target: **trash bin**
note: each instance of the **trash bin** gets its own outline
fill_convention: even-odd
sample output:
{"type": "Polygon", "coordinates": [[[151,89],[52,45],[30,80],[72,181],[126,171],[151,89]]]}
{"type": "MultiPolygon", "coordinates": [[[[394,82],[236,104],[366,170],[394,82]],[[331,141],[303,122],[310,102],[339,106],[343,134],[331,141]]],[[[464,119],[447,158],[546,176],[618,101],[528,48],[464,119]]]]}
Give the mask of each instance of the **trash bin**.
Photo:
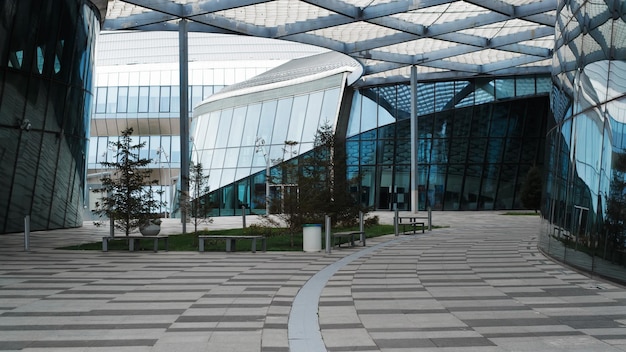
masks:
{"type": "Polygon", "coordinates": [[[303,224],[303,252],[318,252],[322,250],[322,239],[321,234],[322,224],[303,224]]]}

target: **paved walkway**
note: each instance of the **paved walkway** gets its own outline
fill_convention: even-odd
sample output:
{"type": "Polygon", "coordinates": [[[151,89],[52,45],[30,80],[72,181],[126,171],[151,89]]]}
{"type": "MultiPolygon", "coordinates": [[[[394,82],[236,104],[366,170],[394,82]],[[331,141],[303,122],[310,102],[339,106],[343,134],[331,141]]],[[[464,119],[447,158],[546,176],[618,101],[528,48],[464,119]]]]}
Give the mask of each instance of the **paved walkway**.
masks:
{"type": "MultiPolygon", "coordinates": [[[[626,288],[585,277],[544,257],[536,248],[538,217],[501,215],[496,212],[434,212],[434,224],[450,226],[419,235],[386,236],[368,239],[367,247],[344,248],[325,253],[281,252],[258,253],[81,251],[53,250],[60,244],[95,241],[108,231],[88,224],[80,229],[31,233],[30,252],[23,251],[23,234],[0,235],[0,350],[41,351],[238,351],[291,352],[320,351],[382,351],[386,352],[423,351],[626,351],[626,288]]],[[[216,218],[209,228],[241,227],[241,218],[216,218]]],[[[178,232],[180,224],[171,219],[164,225],[164,231],[178,232]]],[[[377,213],[383,222],[389,222],[393,213],[377,213]]]]}

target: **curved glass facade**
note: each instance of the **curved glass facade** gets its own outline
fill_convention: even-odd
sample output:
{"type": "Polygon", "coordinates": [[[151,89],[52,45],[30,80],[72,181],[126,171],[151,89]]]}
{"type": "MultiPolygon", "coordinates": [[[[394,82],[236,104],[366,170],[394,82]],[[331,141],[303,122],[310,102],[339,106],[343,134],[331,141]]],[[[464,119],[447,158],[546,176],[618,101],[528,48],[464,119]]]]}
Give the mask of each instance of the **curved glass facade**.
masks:
{"type": "MultiPolygon", "coordinates": [[[[546,123],[549,113],[550,78],[533,76],[486,80],[427,83],[419,83],[417,88],[418,104],[417,162],[419,206],[422,211],[430,206],[434,210],[486,210],[523,208],[518,190],[531,166],[542,164],[546,123]]],[[[354,95],[348,127],[346,147],[348,155],[349,178],[360,175],[363,180],[359,192],[362,204],[377,209],[393,209],[395,202],[401,211],[410,209],[410,86],[405,84],[360,90],[354,95]]]]}
{"type": "Polygon", "coordinates": [[[3,0],[0,5],[0,166],[0,233],[23,231],[25,215],[31,215],[31,230],[41,230],[82,226],[84,198],[86,155],[89,127],[89,115],[92,98],[92,78],[94,58],[94,42],[100,28],[99,11],[90,1],[82,0],[3,0]]]}
{"type": "MultiPolygon", "coordinates": [[[[337,76],[298,85],[215,100],[195,110],[193,160],[201,162],[210,178],[210,200],[214,207],[214,216],[239,214],[241,205],[249,206],[252,213],[265,213],[266,152],[269,156],[272,182],[279,183],[280,174],[277,162],[304,155],[313,148],[313,137],[319,126],[328,120],[338,135],[346,135],[347,179],[361,179],[360,185],[352,185],[350,191],[359,195],[362,205],[376,209],[392,209],[395,203],[400,210],[410,210],[410,86],[406,84],[366,88],[355,90],[349,87],[342,92],[343,79],[337,76]],[[297,141],[298,145],[286,147],[285,141],[297,141]],[[262,148],[256,143],[259,137],[266,141],[262,148]]],[[[542,164],[546,126],[550,113],[549,106],[550,76],[525,76],[496,79],[484,79],[417,84],[418,140],[419,205],[423,209],[429,206],[436,210],[483,210],[523,208],[519,189],[530,167],[542,164]]],[[[271,185],[272,198],[281,192],[280,185],[271,185]]]]}
{"type": "Polygon", "coordinates": [[[192,126],[193,135],[192,161],[203,165],[209,178],[207,186],[212,190],[218,190],[211,195],[211,202],[218,205],[214,211],[221,215],[232,215],[239,211],[243,204],[254,213],[265,213],[265,171],[268,164],[272,166],[303,154],[313,149],[314,137],[319,127],[327,123],[334,127],[337,120],[340,98],[345,78],[345,74],[337,74],[317,81],[304,83],[221,100],[201,106],[195,111],[192,126]],[[286,141],[298,142],[294,145],[286,146],[286,141]]]}
{"type": "Polygon", "coordinates": [[[559,9],[557,25],[557,40],[553,63],[553,76],[554,86],[551,102],[556,124],[547,133],[546,178],[542,211],[543,223],[539,246],[551,256],[584,270],[626,283],[626,212],[626,95],[626,4],[622,2],[606,2],[578,1],[563,3],[559,9]]]}

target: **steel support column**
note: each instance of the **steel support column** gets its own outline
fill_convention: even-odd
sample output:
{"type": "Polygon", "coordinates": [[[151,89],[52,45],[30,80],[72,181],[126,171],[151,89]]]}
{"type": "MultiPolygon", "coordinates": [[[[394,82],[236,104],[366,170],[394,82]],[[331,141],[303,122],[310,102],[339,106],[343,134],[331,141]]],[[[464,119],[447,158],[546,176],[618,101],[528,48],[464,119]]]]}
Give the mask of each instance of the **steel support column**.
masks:
{"type": "Polygon", "coordinates": [[[189,117],[188,94],[188,43],[187,20],[183,18],[179,22],[179,59],[180,81],[180,132],[181,154],[181,170],[180,168],[181,193],[179,198],[181,214],[182,232],[186,234],[187,212],[187,205],[189,194],[189,161],[190,157],[189,150],[189,145],[190,141],[189,136],[189,117]]]}
{"type": "Polygon", "coordinates": [[[418,131],[417,108],[417,71],[416,66],[412,65],[411,68],[410,85],[411,83],[411,90],[410,128],[411,152],[410,156],[411,194],[411,210],[413,213],[417,213],[419,209],[418,204],[419,197],[418,186],[419,182],[417,149],[418,145],[418,131]]]}

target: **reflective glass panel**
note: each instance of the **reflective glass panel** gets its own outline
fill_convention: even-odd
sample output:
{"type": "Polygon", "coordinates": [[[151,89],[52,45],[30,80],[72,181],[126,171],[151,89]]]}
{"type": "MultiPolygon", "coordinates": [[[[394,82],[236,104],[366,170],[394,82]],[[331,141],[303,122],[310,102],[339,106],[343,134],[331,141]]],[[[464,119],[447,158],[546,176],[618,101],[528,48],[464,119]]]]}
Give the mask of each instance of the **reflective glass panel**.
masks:
{"type": "Polygon", "coordinates": [[[231,125],[232,125],[233,109],[226,109],[221,111],[221,114],[219,119],[219,123],[218,132],[216,138],[215,148],[222,148],[227,146],[228,139],[230,135],[231,125]]]}
{"type": "Polygon", "coordinates": [[[287,134],[286,140],[301,142],[302,134],[306,118],[306,114],[308,101],[308,95],[294,97],[293,103],[293,107],[289,124],[289,130],[287,134]]]}
{"type": "Polygon", "coordinates": [[[285,99],[280,99],[278,102],[275,119],[274,126],[273,134],[271,139],[273,144],[283,144],[287,140],[286,138],[291,118],[293,100],[294,99],[290,97],[285,99]]]}
{"type": "Polygon", "coordinates": [[[138,112],[148,112],[149,102],[149,87],[139,87],[139,95],[138,108],[138,112]]]}
{"type": "Polygon", "coordinates": [[[117,112],[122,113],[123,113],[127,112],[128,98],[128,87],[120,87],[118,88],[117,107],[117,112]]]}
{"type": "Polygon", "coordinates": [[[275,100],[263,102],[261,111],[261,115],[259,125],[258,137],[264,138],[266,144],[269,144],[271,142],[270,137],[271,139],[274,123],[274,119],[276,112],[277,101],[275,100]]]}
{"type": "Polygon", "coordinates": [[[238,147],[242,145],[242,138],[244,127],[246,124],[246,120],[247,106],[235,108],[232,117],[232,125],[228,142],[228,147],[238,147]]]}
{"type": "Polygon", "coordinates": [[[130,113],[137,113],[138,111],[139,95],[139,87],[135,86],[130,86],[128,92],[128,110],[126,110],[130,113]]]}

